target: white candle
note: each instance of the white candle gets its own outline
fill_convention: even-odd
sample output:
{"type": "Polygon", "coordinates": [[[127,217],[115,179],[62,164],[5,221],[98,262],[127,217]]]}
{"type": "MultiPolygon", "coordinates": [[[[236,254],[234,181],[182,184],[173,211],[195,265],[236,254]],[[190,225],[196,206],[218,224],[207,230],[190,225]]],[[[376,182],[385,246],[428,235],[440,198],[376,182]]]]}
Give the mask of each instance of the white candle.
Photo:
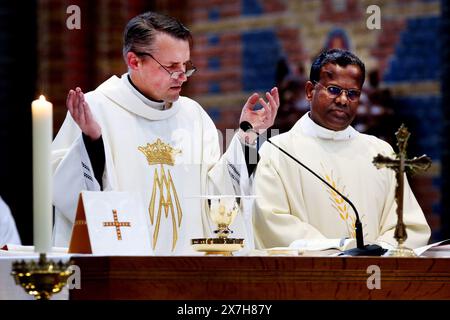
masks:
{"type": "Polygon", "coordinates": [[[51,162],[50,158],[52,137],[52,104],[46,100],[42,94],[39,99],[32,102],[32,131],[33,153],[33,226],[35,252],[42,253],[49,252],[51,248],[52,234],[52,183],[51,162]]]}

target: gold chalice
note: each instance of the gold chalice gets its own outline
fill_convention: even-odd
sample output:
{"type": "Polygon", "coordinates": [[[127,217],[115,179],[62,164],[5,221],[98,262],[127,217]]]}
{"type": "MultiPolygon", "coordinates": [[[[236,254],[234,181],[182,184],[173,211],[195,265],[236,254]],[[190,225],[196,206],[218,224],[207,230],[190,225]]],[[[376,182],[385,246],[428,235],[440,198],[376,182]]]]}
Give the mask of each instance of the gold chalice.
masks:
{"type": "Polygon", "coordinates": [[[208,238],[192,239],[191,242],[196,251],[204,252],[208,255],[220,255],[231,256],[233,252],[242,249],[244,245],[244,239],[234,238],[229,237],[233,232],[230,228],[230,226],[233,222],[240,209],[235,196],[207,196],[210,216],[213,222],[217,225],[218,229],[213,232],[217,234],[217,238],[208,238]]]}

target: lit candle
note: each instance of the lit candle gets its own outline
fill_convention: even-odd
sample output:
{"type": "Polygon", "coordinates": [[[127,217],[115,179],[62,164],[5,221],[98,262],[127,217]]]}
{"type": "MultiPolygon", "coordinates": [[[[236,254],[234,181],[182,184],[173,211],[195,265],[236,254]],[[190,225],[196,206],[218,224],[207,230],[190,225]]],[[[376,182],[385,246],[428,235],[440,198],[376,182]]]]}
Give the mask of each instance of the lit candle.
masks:
{"type": "Polygon", "coordinates": [[[39,99],[32,102],[32,131],[33,153],[33,226],[35,252],[42,253],[49,252],[51,248],[52,236],[52,179],[50,155],[51,153],[52,131],[52,104],[46,100],[42,94],[39,99]]]}

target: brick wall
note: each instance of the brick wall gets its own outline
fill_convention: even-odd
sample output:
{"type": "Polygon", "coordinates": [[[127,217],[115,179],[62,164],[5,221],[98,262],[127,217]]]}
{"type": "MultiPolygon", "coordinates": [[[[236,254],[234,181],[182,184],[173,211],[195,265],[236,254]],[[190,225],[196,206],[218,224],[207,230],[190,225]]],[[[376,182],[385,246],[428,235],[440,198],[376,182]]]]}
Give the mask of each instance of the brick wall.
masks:
{"type": "Polygon", "coordinates": [[[392,138],[400,122],[405,122],[412,132],[409,154],[414,156],[426,153],[433,158],[433,167],[429,172],[411,178],[411,184],[433,230],[433,240],[441,238],[440,227],[442,210],[441,201],[441,162],[443,141],[442,102],[440,87],[440,60],[436,38],[440,21],[440,2],[419,0],[405,1],[334,1],[330,0],[316,1],[280,1],[236,0],[230,1],[208,0],[190,0],[189,22],[197,41],[192,60],[199,66],[199,73],[191,81],[189,93],[205,107],[220,129],[235,128],[245,99],[252,91],[265,92],[275,85],[276,63],[284,58],[291,70],[297,65],[304,65],[308,74],[311,61],[318,52],[331,44],[353,50],[366,64],[367,70],[378,69],[381,76],[381,86],[390,90],[392,94],[392,107],[396,115],[385,135],[392,138]],[[366,7],[374,3],[381,8],[382,30],[369,30],[366,26],[366,7]]]}
{"type": "Polygon", "coordinates": [[[119,0],[101,0],[97,1],[79,0],[43,0],[38,2],[38,40],[37,44],[38,54],[38,75],[36,83],[37,90],[36,95],[44,93],[54,105],[54,132],[56,133],[64,120],[66,113],[65,101],[68,90],[79,86],[85,92],[92,90],[112,75],[120,75],[126,71],[126,67],[122,57],[122,32],[127,21],[135,15],[153,7],[142,0],[125,1],[119,0]],[[70,14],[66,13],[67,7],[71,5],[78,5],[81,12],[81,28],[69,30],[66,25],[66,21],[70,14]]]}
{"type": "MultiPolygon", "coordinates": [[[[191,58],[199,70],[189,81],[183,93],[199,101],[211,116],[219,129],[236,128],[243,103],[252,92],[266,92],[276,83],[276,64],[284,61],[291,72],[300,64],[309,72],[311,60],[320,50],[330,44],[347,47],[363,59],[368,70],[378,69],[382,78],[381,86],[390,90],[398,121],[406,121],[412,132],[410,155],[428,153],[433,159],[433,167],[428,173],[412,178],[411,183],[433,229],[433,239],[439,239],[441,218],[443,214],[442,197],[441,159],[446,150],[444,122],[440,120],[445,114],[442,107],[444,99],[441,94],[439,72],[442,61],[436,39],[441,21],[441,2],[436,0],[389,1],[385,0],[319,0],[302,1],[292,0],[203,0],[143,1],[101,0],[97,1],[77,0],[43,0],[38,3],[38,75],[36,94],[44,92],[55,105],[55,133],[66,114],[64,103],[67,90],[77,85],[87,91],[93,89],[112,74],[119,75],[126,70],[121,55],[121,34],[126,21],[132,16],[151,8],[174,15],[187,24],[194,34],[195,42],[191,58]],[[71,4],[78,4],[82,11],[82,30],[69,31],[65,26],[66,17],[65,8],[71,4]],[[366,7],[374,3],[381,8],[382,30],[368,30],[366,26],[366,7]]],[[[287,123],[291,125],[302,113],[298,109],[287,123]]],[[[397,127],[391,126],[388,130],[392,135],[397,127]]]]}

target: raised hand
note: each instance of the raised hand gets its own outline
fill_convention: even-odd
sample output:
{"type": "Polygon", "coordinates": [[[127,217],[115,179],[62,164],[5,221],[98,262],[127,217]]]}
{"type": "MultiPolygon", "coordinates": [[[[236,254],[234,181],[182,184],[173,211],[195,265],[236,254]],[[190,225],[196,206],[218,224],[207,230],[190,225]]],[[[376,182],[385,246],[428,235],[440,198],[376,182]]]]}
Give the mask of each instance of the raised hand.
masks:
{"type": "Polygon", "coordinates": [[[74,90],[70,90],[67,97],[66,105],[71,115],[74,120],[78,125],[83,133],[89,137],[93,140],[97,140],[101,135],[101,128],[97,121],[94,118],[87,102],[85,101],[83,91],[78,87],[74,90]]]}
{"type": "Polygon", "coordinates": [[[243,108],[240,119],[240,123],[244,121],[248,121],[252,125],[254,130],[260,134],[264,133],[267,129],[273,125],[280,103],[278,90],[276,86],[270,90],[271,91],[266,93],[267,102],[261,97],[256,93],[252,94],[248,99],[246,103],[243,108]],[[252,110],[258,102],[262,107],[261,109],[257,110],[252,110]]]}

